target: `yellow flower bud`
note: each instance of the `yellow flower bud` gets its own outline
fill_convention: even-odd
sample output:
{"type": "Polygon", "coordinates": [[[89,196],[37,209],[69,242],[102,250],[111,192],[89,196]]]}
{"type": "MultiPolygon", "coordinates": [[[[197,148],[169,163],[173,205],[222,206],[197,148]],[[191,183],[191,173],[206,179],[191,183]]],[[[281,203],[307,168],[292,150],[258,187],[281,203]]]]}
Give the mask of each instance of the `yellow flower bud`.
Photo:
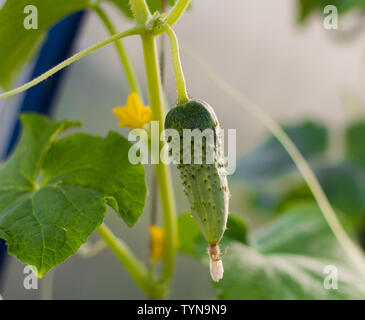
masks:
{"type": "Polygon", "coordinates": [[[151,260],[153,264],[157,263],[163,256],[164,252],[165,242],[165,234],[164,229],[163,227],[159,227],[155,225],[151,225],[149,228],[151,243],[151,260]]]}

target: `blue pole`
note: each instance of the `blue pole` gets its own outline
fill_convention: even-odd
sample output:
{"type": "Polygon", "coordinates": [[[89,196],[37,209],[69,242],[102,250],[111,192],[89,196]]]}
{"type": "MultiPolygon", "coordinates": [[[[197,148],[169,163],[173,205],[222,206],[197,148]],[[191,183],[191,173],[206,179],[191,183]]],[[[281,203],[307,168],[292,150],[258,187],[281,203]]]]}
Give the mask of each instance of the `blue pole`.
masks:
{"type": "MultiPolygon", "coordinates": [[[[47,71],[52,67],[66,59],[70,55],[84,16],[84,11],[80,11],[69,16],[62,20],[49,31],[48,37],[41,49],[34,68],[31,78],[32,79],[47,71]]],[[[30,89],[26,92],[20,108],[20,112],[35,112],[47,115],[51,114],[53,105],[61,84],[66,68],[45,81],[30,89]]],[[[16,124],[7,147],[6,157],[10,155],[12,151],[15,147],[18,140],[21,127],[19,121],[16,124]]],[[[2,276],[4,272],[5,262],[7,255],[6,246],[1,238],[0,241],[0,289],[2,286],[2,276]]]]}

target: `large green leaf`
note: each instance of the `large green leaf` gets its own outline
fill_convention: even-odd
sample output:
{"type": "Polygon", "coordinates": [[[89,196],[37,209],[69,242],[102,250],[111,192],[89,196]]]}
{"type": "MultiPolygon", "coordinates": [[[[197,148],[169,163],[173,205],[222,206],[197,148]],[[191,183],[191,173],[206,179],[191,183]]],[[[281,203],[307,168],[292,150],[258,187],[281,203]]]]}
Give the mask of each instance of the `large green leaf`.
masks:
{"type": "Polygon", "coordinates": [[[76,123],[68,122],[48,121],[42,116],[29,114],[20,116],[23,123],[23,135],[16,150],[0,171],[0,237],[6,240],[10,252],[24,263],[34,266],[38,275],[42,276],[50,269],[62,262],[78,250],[104,218],[108,202],[130,226],[134,224],[142,212],[146,193],[144,178],[144,171],[141,165],[133,166],[128,161],[129,141],[115,133],[111,133],[105,138],[76,133],[59,140],[55,140],[63,131],[76,123]]]}
{"type": "Polygon", "coordinates": [[[105,139],[81,133],[77,133],[60,140],[53,144],[44,159],[43,166],[43,179],[44,183],[54,185],[76,185],[97,191],[106,196],[107,202],[131,228],[138,219],[144,207],[146,194],[146,188],[143,165],[132,165],[128,158],[128,151],[131,145],[127,140],[116,133],[110,132],[105,139]]]}
{"type": "MultiPolygon", "coordinates": [[[[234,177],[252,182],[258,182],[273,178],[286,173],[295,168],[294,164],[287,152],[279,142],[272,136],[255,150],[244,157],[238,163],[234,177]]],[[[327,140],[328,130],[323,126],[317,123],[310,121],[306,121],[298,125],[290,126],[286,126],[283,128],[308,161],[314,159],[325,151],[327,147],[327,140]]]]}
{"type": "MultiPolygon", "coordinates": [[[[321,217],[319,212],[315,205],[301,205],[293,209],[270,226],[260,231],[257,235],[253,237],[251,247],[224,234],[224,241],[221,245],[222,249],[229,247],[223,258],[224,270],[224,277],[220,282],[213,284],[218,294],[218,299],[365,299],[365,284],[358,274],[346,262],[346,255],[339,247],[330,230],[321,217]],[[338,289],[324,289],[324,283],[325,275],[324,268],[329,265],[336,266],[338,273],[338,289]]],[[[189,254],[203,263],[208,264],[206,249],[202,244],[200,237],[196,235],[196,229],[191,225],[187,229],[182,222],[179,229],[180,233],[180,246],[184,247],[187,242],[194,251],[182,252],[189,254]]]]}
{"type": "Polygon", "coordinates": [[[46,32],[51,26],[64,17],[74,12],[89,7],[90,0],[34,0],[30,1],[26,0],[7,0],[0,11],[0,86],[8,90],[11,87],[16,75],[32,57],[38,48],[46,32]],[[24,26],[24,20],[26,16],[23,9],[28,5],[32,5],[38,8],[38,30],[27,30],[24,26]]]}

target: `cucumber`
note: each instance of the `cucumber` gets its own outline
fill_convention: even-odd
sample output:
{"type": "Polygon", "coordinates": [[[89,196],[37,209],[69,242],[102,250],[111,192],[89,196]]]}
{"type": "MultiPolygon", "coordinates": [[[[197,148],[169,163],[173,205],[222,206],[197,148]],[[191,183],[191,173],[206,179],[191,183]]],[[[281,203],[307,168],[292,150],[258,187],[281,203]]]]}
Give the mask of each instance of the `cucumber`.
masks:
{"type": "MultiPolygon", "coordinates": [[[[212,107],[204,101],[198,101],[192,100],[184,104],[176,107],[170,110],[165,119],[165,129],[176,129],[180,136],[180,157],[172,155],[177,164],[185,193],[189,200],[192,214],[199,228],[209,245],[208,249],[208,253],[210,257],[210,268],[212,277],[214,281],[219,281],[223,275],[223,266],[220,259],[221,255],[218,244],[223,236],[227,223],[229,204],[229,192],[226,172],[223,158],[222,143],[222,137],[218,120],[216,115],[212,107]],[[192,130],[197,129],[203,132],[207,129],[211,130],[213,139],[203,139],[201,144],[197,141],[191,141],[191,147],[184,145],[184,129],[188,129],[192,130]],[[194,163],[194,145],[201,149],[201,163],[194,163]],[[188,156],[192,159],[192,163],[184,163],[184,157],[188,156]],[[211,157],[206,157],[206,150],[211,151],[211,157]]],[[[172,150],[174,150],[176,140],[168,141],[172,150]]]]}

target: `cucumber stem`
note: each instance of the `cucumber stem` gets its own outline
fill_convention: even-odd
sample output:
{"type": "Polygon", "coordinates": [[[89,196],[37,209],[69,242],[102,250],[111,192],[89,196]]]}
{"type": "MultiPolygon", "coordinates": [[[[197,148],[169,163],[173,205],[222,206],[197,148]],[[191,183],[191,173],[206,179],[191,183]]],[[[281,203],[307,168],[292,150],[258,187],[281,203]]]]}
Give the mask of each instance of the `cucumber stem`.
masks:
{"type": "Polygon", "coordinates": [[[190,100],[188,96],[186,87],[186,83],[181,63],[179,48],[178,40],[176,35],[172,28],[168,25],[166,25],[165,29],[168,36],[170,40],[171,46],[171,53],[173,64],[175,75],[177,92],[178,100],[178,106],[186,103],[190,100]]]}

